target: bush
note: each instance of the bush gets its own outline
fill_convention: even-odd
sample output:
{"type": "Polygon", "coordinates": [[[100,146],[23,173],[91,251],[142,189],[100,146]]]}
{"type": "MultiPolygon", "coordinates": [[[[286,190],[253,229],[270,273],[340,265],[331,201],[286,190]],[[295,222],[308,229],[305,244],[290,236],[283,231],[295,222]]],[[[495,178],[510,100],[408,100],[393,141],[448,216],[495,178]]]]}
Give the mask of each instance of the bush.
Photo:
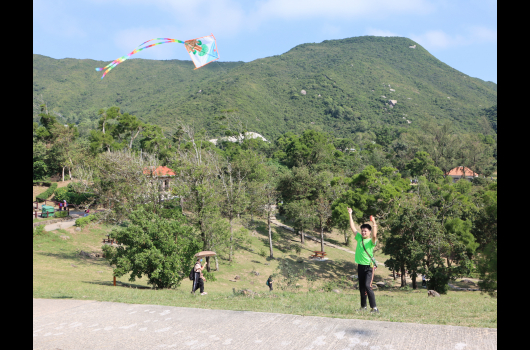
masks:
{"type": "Polygon", "coordinates": [[[75,225],[76,226],[81,227],[81,228],[87,225],[92,221],[96,220],[98,218],[93,214],[86,217],[83,217],[76,220],[75,225]]]}
{"type": "Polygon", "coordinates": [[[63,218],[68,216],[68,211],[64,210],[62,211],[57,211],[54,213],[54,217],[57,218],[63,218]]]}
{"type": "Polygon", "coordinates": [[[61,201],[67,200],[67,202],[69,202],[68,193],[68,188],[66,187],[60,187],[62,188],[57,188],[54,192],[54,200],[63,202],[61,201]]]}
{"type": "Polygon", "coordinates": [[[33,176],[34,180],[43,180],[45,177],[48,170],[46,164],[42,161],[37,161],[33,163],[33,176]]]}
{"type": "Polygon", "coordinates": [[[213,282],[217,281],[217,280],[213,272],[209,272],[205,270],[203,272],[203,276],[204,276],[207,282],[213,282]]]}
{"type": "Polygon", "coordinates": [[[38,225],[40,226],[36,226],[33,230],[33,237],[35,237],[41,235],[45,233],[44,226],[46,225],[38,225]]]}
{"type": "Polygon", "coordinates": [[[259,252],[258,251],[258,255],[260,255],[262,257],[266,257],[267,254],[264,248],[261,248],[259,252]]]}
{"type": "Polygon", "coordinates": [[[48,187],[51,186],[52,182],[48,180],[33,180],[33,185],[48,186],[48,187]]]}
{"type": "Polygon", "coordinates": [[[42,202],[52,195],[57,187],[57,183],[52,183],[52,185],[44,192],[35,197],[38,202],[42,202]]]}
{"type": "Polygon", "coordinates": [[[280,240],[280,234],[276,232],[271,232],[271,237],[272,241],[276,241],[275,242],[280,240]]]}

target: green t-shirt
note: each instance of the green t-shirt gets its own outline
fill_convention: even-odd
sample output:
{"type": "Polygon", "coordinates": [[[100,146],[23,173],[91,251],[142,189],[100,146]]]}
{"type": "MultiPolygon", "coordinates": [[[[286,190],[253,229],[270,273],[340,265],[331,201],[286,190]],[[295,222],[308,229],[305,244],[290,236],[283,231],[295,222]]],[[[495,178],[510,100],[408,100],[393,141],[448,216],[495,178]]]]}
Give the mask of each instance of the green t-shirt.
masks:
{"type": "MultiPolygon", "coordinates": [[[[364,243],[364,245],[369,254],[373,257],[373,252],[375,245],[372,241],[370,237],[363,240],[361,234],[357,231],[355,238],[357,245],[355,255],[355,263],[363,265],[370,265],[370,258],[365,251],[361,242],[361,239],[364,243]]],[[[376,242],[377,244],[377,239],[376,242]]]]}

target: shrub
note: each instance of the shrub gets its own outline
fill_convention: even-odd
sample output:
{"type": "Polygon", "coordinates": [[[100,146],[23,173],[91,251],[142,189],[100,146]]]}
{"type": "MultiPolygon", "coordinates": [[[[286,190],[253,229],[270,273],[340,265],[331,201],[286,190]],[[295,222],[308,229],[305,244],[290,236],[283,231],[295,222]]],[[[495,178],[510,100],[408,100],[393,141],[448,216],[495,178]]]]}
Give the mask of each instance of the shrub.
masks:
{"type": "Polygon", "coordinates": [[[295,245],[294,246],[294,250],[296,253],[296,254],[300,255],[302,250],[301,246],[297,244],[295,245]]]}
{"type": "Polygon", "coordinates": [[[54,200],[63,202],[61,201],[67,200],[67,202],[69,202],[68,193],[68,188],[66,187],[60,187],[62,188],[57,188],[54,192],[54,200]]]}
{"type": "Polygon", "coordinates": [[[35,197],[38,202],[42,202],[52,195],[57,187],[57,183],[52,183],[52,185],[44,192],[35,197]]]}
{"type": "Polygon", "coordinates": [[[273,241],[278,241],[280,238],[280,234],[276,232],[272,232],[271,235],[272,242],[273,241]]]}
{"type": "Polygon", "coordinates": [[[40,226],[36,226],[33,230],[33,237],[41,235],[45,233],[44,226],[46,225],[38,225],[40,226]]]}
{"type": "Polygon", "coordinates": [[[75,225],[76,226],[81,227],[81,228],[87,225],[92,221],[96,220],[98,218],[93,214],[86,217],[83,217],[76,220],[75,225]]]}
{"type": "Polygon", "coordinates": [[[262,257],[266,257],[267,254],[264,248],[261,248],[259,252],[258,251],[258,255],[260,255],[262,257]]]}
{"type": "Polygon", "coordinates": [[[63,218],[68,216],[68,212],[64,210],[62,211],[57,211],[54,213],[54,217],[57,218],[63,218]]]}
{"type": "Polygon", "coordinates": [[[217,281],[217,280],[213,272],[209,272],[205,270],[203,272],[203,276],[204,276],[207,282],[213,282],[217,281]]]}
{"type": "Polygon", "coordinates": [[[33,163],[33,176],[34,180],[41,180],[45,177],[48,170],[46,164],[42,161],[37,161],[33,163]]]}

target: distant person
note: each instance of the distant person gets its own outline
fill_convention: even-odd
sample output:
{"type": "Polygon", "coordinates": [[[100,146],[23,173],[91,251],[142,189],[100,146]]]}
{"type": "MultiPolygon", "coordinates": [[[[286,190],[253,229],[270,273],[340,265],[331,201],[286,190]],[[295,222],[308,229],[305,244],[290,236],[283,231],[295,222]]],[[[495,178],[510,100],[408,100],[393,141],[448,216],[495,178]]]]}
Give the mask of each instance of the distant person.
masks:
{"type": "Polygon", "coordinates": [[[357,245],[355,255],[355,261],[358,265],[358,277],[361,300],[361,307],[359,311],[366,311],[366,298],[368,298],[372,313],[378,313],[379,311],[376,305],[375,295],[371,287],[373,279],[374,271],[376,267],[374,262],[373,253],[374,248],[377,242],[377,225],[371,216],[371,220],[373,227],[368,224],[361,225],[361,234],[356,229],[353,221],[351,208],[347,208],[349,215],[350,226],[357,242],[357,245]]]}
{"type": "Polygon", "coordinates": [[[59,211],[63,210],[62,209],[62,204],[63,206],[62,202],[59,202],[59,206],[58,204],[59,208],[59,211]]]}
{"type": "Polygon", "coordinates": [[[67,203],[66,199],[65,201],[64,199],[64,210],[67,210],[67,205],[68,207],[67,203]]]}
{"type": "Polygon", "coordinates": [[[191,293],[195,293],[196,290],[200,288],[200,295],[204,295],[208,294],[204,291],[204,285],[205,277],[204,277],[202,272],[204,268],[205,267],[201,265],[201,263],[203,259],[202,258],[198,258],[195,265],[194,270],[195,274],[194,275],[194,279],[191,293]]]}
{"type": "Polygon", "coordinates": [[[422,287],[426,287],[426,279],[425,275],[422,274],[421,276],[422,278],[422,287]]]}
{"type": "Polygon", "coordinates": [[[85,212],[84,217],[86,217],[89,213],[89,208],[87,207],[84,212],[85,212]]]}
{"type": "Polygon", "coordinates": [[[273,287],[272,285],[273,281],[272,278],[272,274],[267,280],[266,284],[267,284],[268,287],[269,285],[269,291],[273,291],[273,287]]]}

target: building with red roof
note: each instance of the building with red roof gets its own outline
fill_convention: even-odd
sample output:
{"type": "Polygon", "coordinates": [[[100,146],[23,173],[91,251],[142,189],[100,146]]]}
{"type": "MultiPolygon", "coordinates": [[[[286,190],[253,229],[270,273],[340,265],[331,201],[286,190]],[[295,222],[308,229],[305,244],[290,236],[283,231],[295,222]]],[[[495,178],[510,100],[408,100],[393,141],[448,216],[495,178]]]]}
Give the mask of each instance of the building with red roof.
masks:
{"type": "Polygon", "coordinates": [[[149,175],[154,177],[158,179],[161,184],[163,190],[169,190],[170,182],[171,179],[176,175],[173,170],[165,166],[158,166],[157,168],[153,167],[148,167],[144,168],[143,172],[145,175],[149,175]]]}
{"type": "Polygon", "coordinates": [[[464,177],[470,181],[474,178],[480,176],[467,167],[461,166],[452,169],[448,172],[444,174],[447,176],[451,176],[452,177],[454,182],[455,182],[464,177]]]}

